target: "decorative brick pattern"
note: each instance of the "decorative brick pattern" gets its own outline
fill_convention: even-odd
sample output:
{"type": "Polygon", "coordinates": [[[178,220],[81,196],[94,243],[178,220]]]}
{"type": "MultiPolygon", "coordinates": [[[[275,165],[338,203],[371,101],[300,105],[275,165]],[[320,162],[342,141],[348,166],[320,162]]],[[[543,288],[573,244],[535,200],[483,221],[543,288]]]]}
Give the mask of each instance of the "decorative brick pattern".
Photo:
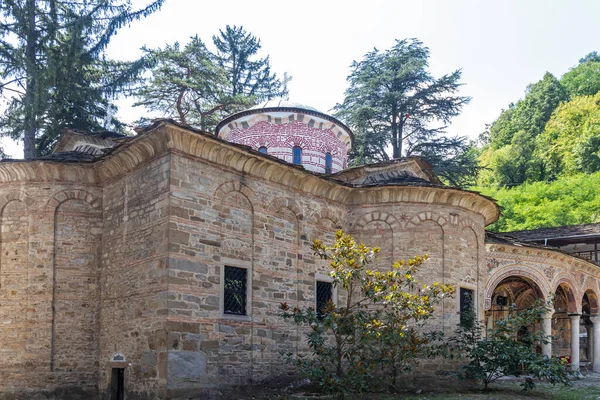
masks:
{"type": "Polygon", "coordinates": [[[296,120],[283,124],[276,124],[266,121],[261,121],[245,128],[241,126],[231,130],[228,134],[226,139],[231,142],[246,145],[256,150],[263,146],[267,148],[267,154],[271,155],[291,163],[292,159],[292,147],[297,146],[302,149],[302,165],[308,170],[321,173],[325,172],[325,157],[326,153],[332,154],[332,173],[338,172],[347,167],[347,151],[346,146],[331,129],[319,128],[300,121],[296,120]]]}

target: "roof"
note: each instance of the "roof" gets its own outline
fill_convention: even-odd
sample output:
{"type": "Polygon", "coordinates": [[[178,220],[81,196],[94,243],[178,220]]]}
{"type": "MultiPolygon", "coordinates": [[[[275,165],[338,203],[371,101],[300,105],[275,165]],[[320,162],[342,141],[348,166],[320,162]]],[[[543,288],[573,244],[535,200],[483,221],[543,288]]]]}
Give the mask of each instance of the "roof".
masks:
{"type": "Polygon", "coordinates": [[[506,233],[523,241],[536,241],[583,237],[600,236],[600,224],[596,223],[594,224],[586,224],[547,228],[542,228],[509,232],[506,233]]]}
{"type": "Polygon", "coordinates": [[[397,159],[354,167],[343,170],[331,176],[337,179],[357,185],[374,186],[385,184],[404,183],[419,184],[422,186],[443,186],[439,179],[435,174],[431,165],[424,160],[418,157],[405,157],[397,159]]]}
{"type": "Polygon", "coordinates": [[[249,108],[248,110],[256,110],[276,108],[292,108],[308,110],[320,113],[322,113],[321,111],[311,106],[305,104],[294,102],[289,101],[281,99],[277,99],[273,100],[269,100],[249,108]]]}

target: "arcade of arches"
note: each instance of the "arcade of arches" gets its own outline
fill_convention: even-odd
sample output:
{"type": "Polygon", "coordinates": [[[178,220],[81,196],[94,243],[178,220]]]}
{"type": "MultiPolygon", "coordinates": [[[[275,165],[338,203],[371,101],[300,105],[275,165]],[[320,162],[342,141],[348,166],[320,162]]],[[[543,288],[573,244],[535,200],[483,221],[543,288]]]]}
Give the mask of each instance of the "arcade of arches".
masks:
{"type": "Polygon", "coordinates": [[[549,344],[540,344],[537,351],[545,355],[555,357],[567,357],[574,371],[583,366],[600,372],[600,316],[598,306],[598,279],[593,264],[567,255],[554,250],[530,247],[514,243],[495,244],[487,242],[488,279],[486,286],[485,323],[489,330],[497,320],[506,316],[509,308],[526,309],[538,301],[546,302],[551,301],[553,306],[536,326],[526,328],[542,331],[544,335],[553,337],[549,344]]]}

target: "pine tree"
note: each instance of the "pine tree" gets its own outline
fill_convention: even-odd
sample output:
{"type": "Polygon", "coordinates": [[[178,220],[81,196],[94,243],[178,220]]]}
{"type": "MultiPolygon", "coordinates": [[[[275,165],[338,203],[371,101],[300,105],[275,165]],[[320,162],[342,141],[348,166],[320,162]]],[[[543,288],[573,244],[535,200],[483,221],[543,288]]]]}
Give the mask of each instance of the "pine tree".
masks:
{"type": "Polygon", "coordinates": [[[213,42],[217,49],[216,57],[218,63],[226,72],[227,78],[230,84],[229,91],[230,96],[235,97],[241,96],[251,98],[256,102],[267,100],[278,97],[288,97],[287,84],[291,78],[285,74],[281,81],[276,74],[271,72],[269,57],[253,59],[261,47],[260,40],[241,27],[227,25],[225,31],[220,30],[219,35],[213,35],[213,42]]]}
{"type": "Polygon", "coordinates": [[[107,98],[128,87],[143,65],[143,60],[132,63],[117,63],[103,59],[103,52],[118,29],[131,22],[145,17],[160,8],[164,0],[154,0],[143,8],[134,10],[128,0],[108,0],[100,2],[87,2],[63,0],[3,0],[0,5],[0,92],[6,99],[7,107],[0,121],[0,134],[24,141],[24,158],[32,158],[48,151],[62,125],[75,126],[84,129],[94,128],[99,119],[105,118],[108,105],[107,98]]]}

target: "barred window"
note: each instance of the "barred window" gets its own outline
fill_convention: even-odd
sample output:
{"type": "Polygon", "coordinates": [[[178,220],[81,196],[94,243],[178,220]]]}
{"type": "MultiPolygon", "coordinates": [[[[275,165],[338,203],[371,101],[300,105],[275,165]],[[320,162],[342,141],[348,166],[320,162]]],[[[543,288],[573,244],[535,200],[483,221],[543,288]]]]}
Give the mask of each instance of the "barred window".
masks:
{"type": "Polygon", "coordinates": [[[460,324],[465,325],[473,323],[472,313],[474,312],[474,291],[470,289],[460,288],[460,324]]]}
{"type": "Polygon", "coordinates": [[[316,311],[319,315],[323,315],[323,309],[332,298],[332,283],[328,282],[318,281],[316,283],[316,311]]]}
{"type": "Polygon", "coordinates": [[[228,266],[225,266],[224,281],[224,305],[223,309],[225,314],[242,315],[246,315],[247,291],[247,269],[228,266]]]}

